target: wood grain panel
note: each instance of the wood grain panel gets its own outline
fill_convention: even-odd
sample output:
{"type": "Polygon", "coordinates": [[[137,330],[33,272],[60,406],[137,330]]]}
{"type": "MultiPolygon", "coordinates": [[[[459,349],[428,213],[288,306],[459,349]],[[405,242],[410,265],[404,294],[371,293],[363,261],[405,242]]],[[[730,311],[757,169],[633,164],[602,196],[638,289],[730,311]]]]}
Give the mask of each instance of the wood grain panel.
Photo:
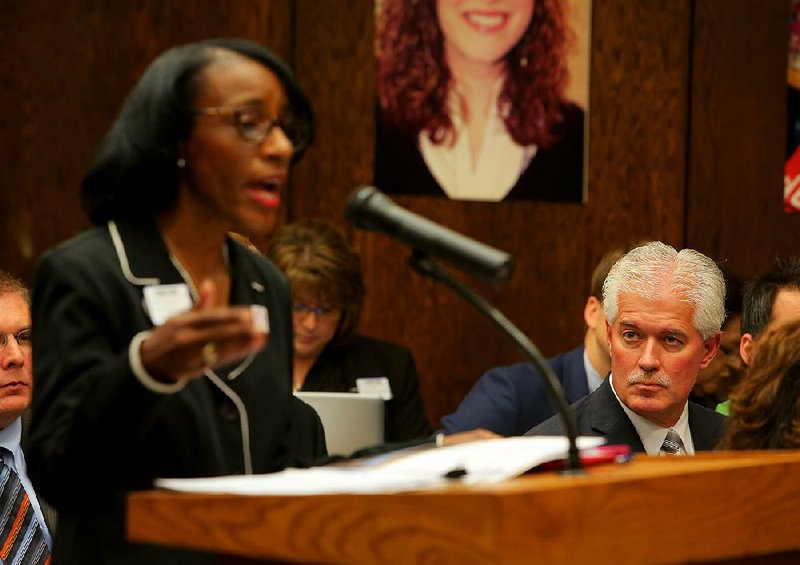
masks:
{"type": "Polygon", "coordinates": [[[4,155],[4,165],[0,170],[0,218],[8,236],[0,249],[0,265],[30,281],[36,257],[46,249],[89,226],[79,204],[78,187],[97,146],[116,115],[123,99],[148,63],[163,50],[172,45],[217,36],[243,36],[268,44],[285,57],[290,54],[291,28],[291,0],[222,0],[218,1],[142,2],[135,0],[77,0],[64,3],[57,0],[11,0],[4,3],[0,39],[0,106],[4,110],[0,135],[0,154],[4,155]]]}
{"type": "Polygon", "coordinates": [[[775,256],[797,255],[800,251],[800,215],[786,215],[782,209],[782,177],[786,138],[786,78],[789,1],[727,0],[700,0],[695,4],[690,155],[687,195],[687,244],[726,262],[733,271],[753,277],[766,269],[775,256]]]}
{"type": "MultiPolygon", "coordinates": [[[[475,283],[476,287],[505,313],[549,356],[580,343],[583,333],[582,312],[594,263],[609,247],[648,236],[680,244],[683,230],[683,190],[690,2],[685,0],[666,3],[596,0],[594,10],[588,204],[580,205],[523,202],[490,204],[452,201],[428,197],[396,197],[399,204],[465,234],[512,253],[517,263],[516,274],[504,288],[475,283]]],[[[338,3],[320,3],[308,0],[297,2],[296,70],[309,89],[319,116],[319,141],[295,175],[291,218],[322,216],[343,223],[343,207],[348,194],[356,185],[370,183],[374,147],[373,10],[371,0],[350,0],[345,11],[338,3]]],[[[368,293],[362,326],[364,332],[409,346],[416,356],[429,415],[433,422],[454,409],[476,379],[488,368],[521,360],[515,349],[487,323],[453,294],[412,272],[406,264],[409,250],[381,235],[358,232],[353,236],[363,258],[368,293]]]]}
{"type": "Polygon", "coordinates": [[[128,530],[130,539],[214,550],[226,554],[309,563],[368,564],[513,564],[546,563],[550,564],[734,563],[747,556],[763,556],[751,563],[796,563],[800,546],[800,523],[795,519],[800,506],[800,493],[789,477],[800,471],[800,453],[796,451],[704,453],[689,458],[637,457],[631,464],[597,466],[582,475],[566,476],[549,473],[524,477],[494,485],[455,485],[423,491],[395,494],[304,496],[246,496],[174,493],[161,491],[134,493],[129,498],[128,530]]]}

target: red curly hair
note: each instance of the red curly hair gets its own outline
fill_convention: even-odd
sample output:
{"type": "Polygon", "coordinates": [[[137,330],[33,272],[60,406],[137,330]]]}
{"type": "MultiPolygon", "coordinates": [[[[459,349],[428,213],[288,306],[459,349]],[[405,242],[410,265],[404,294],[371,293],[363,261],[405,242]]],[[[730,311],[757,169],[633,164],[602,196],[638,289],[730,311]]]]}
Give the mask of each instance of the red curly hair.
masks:
{"type": "Polygon", "coordinates": [[[717,448],[739,450],[800,448],[800,318],[769,329],[755,341],[753,362],[740,382],[731,393],[731,414],[727,422],[725,434],[717,448]]]}
{"type": "MultiPolygon", "coordinates": [[[[377,25],[377,58],[378,96],[382,117],[389,126],[416,135],[423,131],[436,144],[452,139],[453,125],[447,107],[447,98],[452,78],[444,55],[444,38],[438,23],[435,0],[382,0],[377,25]]],[[[568,77],[565,58],[569,37],[562,0],[535,0],[535,7],[528,29],[519,42],[505,56],[506,76],[497,102],[510,137],[519,145],[536,145],[546,147],[556,140],[553,130],[562,120],[563,93],[568,77]],[[528,62],[524,65],[520,63],[523,58],[528,62]]]]}

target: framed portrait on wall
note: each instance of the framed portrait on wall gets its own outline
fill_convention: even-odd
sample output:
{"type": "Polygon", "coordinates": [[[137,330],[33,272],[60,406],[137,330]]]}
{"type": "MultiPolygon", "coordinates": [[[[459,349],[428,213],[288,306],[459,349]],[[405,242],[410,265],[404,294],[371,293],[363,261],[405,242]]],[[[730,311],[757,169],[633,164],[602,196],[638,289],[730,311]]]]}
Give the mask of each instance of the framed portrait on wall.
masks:
{"type": "Polygon", "coordinates": [[[591,15],[591,0],[376,0],[376,39],[377,113],[375,185],[388,194],[432,195],[457,200],[487,201],[530,200],[583,203],[587,196],[585,173],[588,121],[591,15]]]}

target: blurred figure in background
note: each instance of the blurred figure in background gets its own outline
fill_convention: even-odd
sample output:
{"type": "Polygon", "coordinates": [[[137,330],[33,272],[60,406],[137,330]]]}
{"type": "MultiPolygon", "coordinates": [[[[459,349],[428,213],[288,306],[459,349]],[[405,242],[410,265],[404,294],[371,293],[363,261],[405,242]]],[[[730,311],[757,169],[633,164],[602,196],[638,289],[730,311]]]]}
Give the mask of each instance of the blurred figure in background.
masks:
{"type": "Polygon", "coordinates": [[[293,381],[295,390],[310,391],[357,392],[360,385],[376,386],[392,397],[386,404],[386,442],[398,442],[429,435],[431,431],[419,392],[419,381],[414,360],[408,349],[380,340],[356,334],[365,294],[359,257],[340,230],[332,224],[318,220],[302,220],[282,227],[277,231],[266,254],[287,276],[292,287],[294,334],[293,381]]]}
{"type": "Polygon", "coordinates": [[[800,317],[800,257],[777,258],[769,271],[744,286],[740,350],[741,357],[746,364],[750,364],[753,356],[753,342],[772,324],[800,317]]]}
{"type": "MultiPolygon", "coordinates": [[[[484,429],[503,436],[519,436],[556,413],[543,377],[531,363],[519,363],[510,366],[491,369],[483,375],[453,413],[441,418],[442,432],[448,435],[478,429],[484,429]]],[[[616,248],[604,254],[592,273],[589,295],[584,306],[583,314],[586,327],[583,343],[572,350],[553,357],[547,360],[564,390],[568,403],[574,403],[599,387],[610,370],[610,360],[602,300],[603,283],[611,267],[625,252],[625,248],[616,248]]]]}
{"type": "Polygon", "coordinates": [[[49,564],[52,545],[51,531],[56,518],[53,512],[39,499],[31,484],[23,446],[28,428],[27,416],[32,397],[33,381],[32,358],[32,334],[29,291],[21,281],[7,272],[0,270],[0,512],[2,518],[0,525],[0,563],[49,564]]]}
{"type": "MultiPolygon", "coordinates": [[[[742,291],[741,339],[739,345],[740,356],[745,367],[751,363],[754,356],[755,342],[761,334],[774,324],[778,324],[795,318],[800,317],[800,257],[777,258],[768,271],[744,285],[742,291]]],[[[719,412],[728,415],[730,402],[725,401],[716,408],[719,412]]]]}
{"type": "Polygon", "coordinates": [[[719,350],[708,366],[700,371],[695,384],[689,399],[710,408],[715,409],[719,403],[726,401],[731,390],[740,380],[743,370],[743,366],[739,351],[739,345],[741,334],[742,300],[742,282],[740,278],[723,269],[726,285],[726,293],[725,306],[726,318],[723,324],[721,341],[719,350]]]}
{"type": "Polygon", "coordinates": [[[800,318],[795,318],[786,322],[772,326],[756,340],[755,354],[743,380],[730,394],[730,416],[727,421],[724,435],[718,449],[738,450],[757,449],[800,449],[800,318]]]}

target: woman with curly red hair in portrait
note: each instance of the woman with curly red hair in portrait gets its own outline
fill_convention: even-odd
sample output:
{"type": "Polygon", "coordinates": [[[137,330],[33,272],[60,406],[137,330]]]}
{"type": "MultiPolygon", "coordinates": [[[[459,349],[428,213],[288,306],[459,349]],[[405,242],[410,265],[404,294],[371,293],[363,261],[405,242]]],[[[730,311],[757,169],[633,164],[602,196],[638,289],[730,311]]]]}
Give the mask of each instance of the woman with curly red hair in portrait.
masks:
{"type": "Polygon", "coordinates": [[[568,77],[565,58],[568,39],[563,0],[382,0],[378,17],[377,56],[379,114],[376,159],[376,185],[387,193],[444,194],[455,199],[494,201],[523,198],[556,201],[582,201],[583,110],[563,96],[568,77]]]}

